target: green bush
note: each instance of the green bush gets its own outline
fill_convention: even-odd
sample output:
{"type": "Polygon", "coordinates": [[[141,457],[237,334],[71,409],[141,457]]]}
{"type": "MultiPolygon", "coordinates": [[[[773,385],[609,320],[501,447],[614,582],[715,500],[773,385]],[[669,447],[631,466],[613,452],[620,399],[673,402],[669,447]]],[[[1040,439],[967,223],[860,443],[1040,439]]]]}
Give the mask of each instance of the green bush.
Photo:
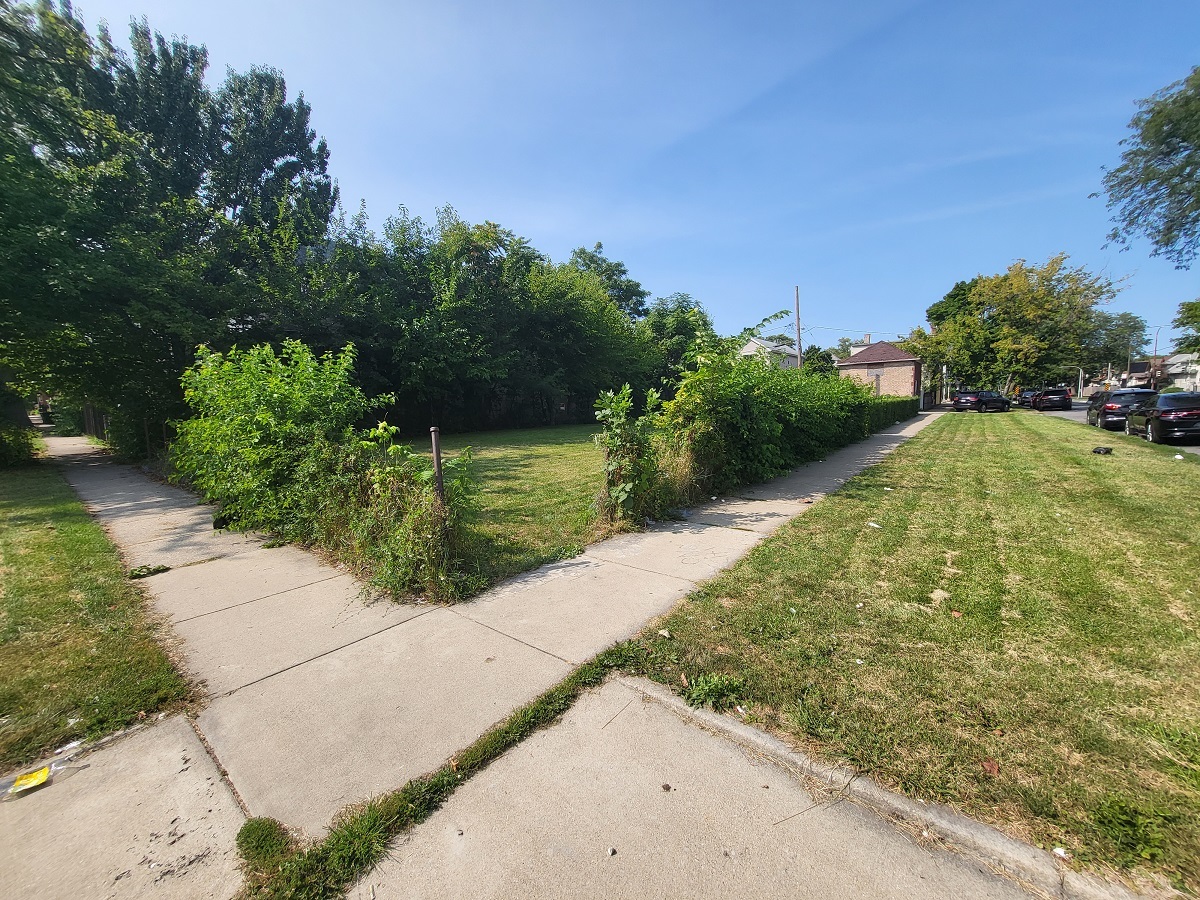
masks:
{"type": "Polygon", "coordinates": [[[880,396],[871,398],[868,409],[868,424],[870,433],[874,433],[918,415],[919,410],[919,399],[915,397],[904,397],[880,396]]]}
{"type": "Polygon", "coordinates": [[[176,425],[178,436],[170,455],[175,480],[186,481],[221,507],[221,518],[233,527],[268,531],[292,541],[321,546],[378,586],[399,593],[419,592],[449,599],[459,595],[471,580],[460,563],[464,544],[462,514],[470,498],[469,452],[447,462],[444,468],[445,502],[435,489],[432,460],[397,442],[398,430],[384,423],[367,431],[356,431],[353,424],[387,397],[371,402],[353,382],[354,347],[318,358],[303,344],[289,340],[278,355],[267,344],[222,355],[201,348],[196,364],[183,375],[185,397],[197,415],[176,425]]]}
{"type": "Polygon", "coordinates": [[[602,427],[595,440],[604,455],[605,484],[598,499],[600,511],[609,521],[630,520],[637,522],[659,513],[660,479],[653,442],[654,416],[660,402],[655,390],[647,393],[646,415],[634,417],[631,387],[626,383],[619,392],[605,391],[595,403],[596,417],[602,427]]]}
{"type": "Polygon", "coordinates": [[[57,436],[67,437],[80,436],[84,433],[84,416],[82,408],[73,405],[56,403],[53,410],[53,433],[57,436]]]}
{"type": "Polygon", "coordinates": [[[691,443],[697,470],[706,474],[708,490],[725,491],[740,485],[761,482],[777,476],[802,463],[821,458],[834,449],[864,438],[869,432],[870,395],[864,386],[849,379],[777,367],[761,357],[724,354],[702,359],[697,369],[684,375],[675,399],[664,406],[663,427],[670,433],[684,436],[691,443]]]}
{"type": "Polygon", "coordinates": [[[918,398],[874,397],[862,383],[833,375],[779,368],[765,358],[724,353],[702,355],[695,370],[683,374],[676,396],[657,412],[657,395],[650,396],[646,415],[634,420],[630,387],[603,394],[595,406],[603,429],[596,439],[605,452],[606,485],[598,503],[611,519],[641,520],[662,515],[703,495],[769,480],[918,413],[918,398]]]}
{"type": "Polygon", "coordinates": [[[0,468],[10,468],[27,464],[33,460],[35,448],[35,435],[31,429],[5,423],[0,425],[0,468]]]}

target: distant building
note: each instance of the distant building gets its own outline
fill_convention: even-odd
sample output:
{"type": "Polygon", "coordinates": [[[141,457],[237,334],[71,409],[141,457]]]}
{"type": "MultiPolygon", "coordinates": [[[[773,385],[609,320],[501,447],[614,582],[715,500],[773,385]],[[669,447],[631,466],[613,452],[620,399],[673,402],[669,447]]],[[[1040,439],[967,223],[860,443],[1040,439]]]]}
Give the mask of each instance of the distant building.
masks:
{"type": "Polygon", "coordinates": [[[1174,386],[1191,391],[1200,391],[1200,353],[1180,353],[1169,357],[1165,361],[1165,376],[1174,386]]]}
{"type": "Polygon", "coordinates": [[[752,337],[739,351],[739,356],[753,356],[762,354],[770,358],[775,365],[781,368],[797,368],[797,353],[796,349],[785,344],[780,344],[758,337],[752,337]]]}
{"type": "Polygon", "coordinates": [[[876,395],[907,396],[919,396],[921,387],[921,363],[918,358],[886,341],[867,344],[860,349],[852,348],[852,355],[835,362],[841,375],[852,378],[871,387],[876,395]]]}
{"type": "Polygon", "coordinates": [[[1128,372],[1122,374],[1121,382],[1123,387],[1132,388],[1148,388],[1155,385],[1160,388],[1167,384],[1168,380],[1166,368],[1167,357],[1160,356],[1131,361],[1128,372]]]}

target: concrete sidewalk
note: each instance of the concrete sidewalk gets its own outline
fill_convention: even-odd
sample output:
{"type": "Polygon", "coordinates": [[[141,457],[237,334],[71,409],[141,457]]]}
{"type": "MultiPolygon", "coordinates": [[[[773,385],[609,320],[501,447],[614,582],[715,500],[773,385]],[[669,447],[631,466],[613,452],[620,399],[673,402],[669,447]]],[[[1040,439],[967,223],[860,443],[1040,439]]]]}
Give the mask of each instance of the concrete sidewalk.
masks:
{"type": "MultiPolygon", "coordinates": [[[[63,462],[65,475],[123,552],[129,565],[169,565],[173,569],[142,581],[177,638],[186,669],[208,694],[208,703],[192,724],[195,739],[227,782],[220,787],[250,815],[271,816],[320,838],[336,811],[435,768],[517,707],[559,681],[577,664],[634,633],[709,577],[736,561],[771,531],[915,434],[938,414],[926,414],[771,483],[694,510],[688,519],[592,545],[583,555],[512,579],[475,600],[452,607],[371,601],[351,576],[296,547],[267,548],[261,537],[213,531],[210,510],[186,492],[153,481],[132,469],[115,465],[81,439],[48,438],[51,453],[63,462]]],[[[63,785],[0,808],[0,824],[22,844],[48,799],[72,785],[102,791],[107,770],[138,750],[132,737],[92,755],[92,766],[63,785]]],[[[62,838],[63,853],[78,842],[106,842],[105,823],[81,819],[62,838]]],[[[214,833],[205,859],[225,859],[240,819],[233,814],[214,833]]],[[[113,815],[141,821],[118,779],[109,794],[113,815]]],[[[62,890],[61,895],[128,893],[107,871],[104,891],[62,890]]],[[[227,868],[213,867],[210,893],[223,894],[227,868]]]]}
{"type": "Polygon", "coordinates": [[[808,787],[795,775],[729,741],[684,721],[631,685],[611,681],[581,698],[559,724],[528,739],[462,786],[444,807],[394,846],[388,858],[348,894],[356,900],[395,900],[399,898],[657,898],[913,898],[1026,898],[1028,894],[968,859],[901,831],[866,807],[808,787]]]}

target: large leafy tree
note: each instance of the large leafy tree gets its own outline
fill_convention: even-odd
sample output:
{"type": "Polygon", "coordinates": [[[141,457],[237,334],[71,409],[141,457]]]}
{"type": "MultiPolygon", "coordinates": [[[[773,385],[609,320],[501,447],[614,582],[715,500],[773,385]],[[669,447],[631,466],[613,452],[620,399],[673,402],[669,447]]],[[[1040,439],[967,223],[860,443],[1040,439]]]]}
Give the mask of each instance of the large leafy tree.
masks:
{"type": "Polygon", "coordinates": [[[657,358],[654,367],[655,378],[666,387],[668,395],[673,393],[673,386],[682,372],[693,365],[699,351],[717,340],[717,335],[710,316],[701,304],[685,293],[675,293],[655,300],[649,305],[645,318],[638,324],[653,346],[657,358]]]}
{"type": "Polygon", "coordinates": [[[254,67],[242,74],[231,70],[213,98],[215,147],[208,188],[210,202],[238,222],[251,225],[275,222],[281,207],[290,211],[304,242],[311,243],[321,238],[337,201],[337,189],[327,171],[329,152],[325,139],[318,139],[310,124],[311,108],[301,93],[294,101],[288,102],[286,82],[282,73],[270,67],[254,67]]]}
{"type": "Polygon", "coordinates": [[[358,376],[371,394],[394,393],[398,422],[411,429],[431,423],[464,428],[590,419],[596,393],[629,381],[641,391],[678,370],[700,341],[715,339],[710,319],[687,297],[668,298],[643,322],[645,290],[598,245],[557,265],[516,234],[491,222],[473,226],[445,207],[431,226],[403,211],[387,221],[381,236],[370,231],[364,207],[347,221],[327,170],[328,148],[313,132],[303,95],[290,101],[282,74],[266,67],[230,73],[215,91],[206,85],[206,49],[153,32],[145,20],[132,22],[130,52],[119,50],[105,30],[93,39],[68,5],[0,6],[0,263],[0,377],[105,406],[136,447],[166,420],[183,412],[179,379],[202,343],[215,350],[298,339],[319,352],[355,344],[358,376]]]}
{"type": "Polygon", "coordinates": [[[617,307],[629,316],[635,318],[643,316],[647,313],[646,301],[650,294],[639,282],[629,277],[628,269],[622,262],[609,259],[605,256],[602,243],[597,242],[591,250],[581,247],[572,252],[569,263],[580,270],[595,274],[601,281],[606,291],[617,307]]]}
{"type": "Polygon", "coordinates": [[[947,321],[973,311],[972,303],[970,298],[971,292],[978,283],[979,277],[966,281],[958,281],[942,299],[929,307],[926,312],[926,318],[932,327],[937,328],[947,321]]]}
{"type": "Polygon", "coordinates": [[[901,344],[922,358],[936,372],[945,364],[952,379],[979,387],[996,387],[1007,390],[1014,386],[1070,380],[1069,370],[1074,367],[1096,370],[1105,361],[1123,360],[1129,342],[1144,344],[1144,322],[1128,313],[1112,317],[1098,308],[1115,297],[1115,288],[1107,279],[1068,265],[1066,254],[1059,254],[1041,265],[1030,265],[1020,259],[1004,273],[960,282],[942,302],[933,306],[932,332],[917,329],[901,344]]]}
{"type": "Polygon", "coordinates": [[[1181,268],[1189,268],[1200,249],[1200,67],[1196,67],[1186,78],[1167,87],[1138,104],[1139,108],[1129,126],[1133,134],[1124,140],[1120,165],[1105,174],[1103,181],[1116,226],[1110,236],[1111,240],[1125,244],[1135,234],[1144,235],[1153,243],[1153,255],[1163,255],[1181,268]]]}
{"type": "Polygon", "coordinates": [[[804,371],[814,374],[837,375],[836,361],[832,351],[813,344],[804,350],[802,367],[804,371]]]}
{"type": "Polygon", "coordinates": [[[103,108],[114,116],[116,125],[125,133],[142,135],[145,141],[144,170],[154,184],[156,198],[196,196],[212,160],[213,147],[211,95],[204,81],[207,64],[207,49],[173,37],[170,41],[150,29],[146,18],[131,22],[130,37],[133,58],[116,47],[107,28],[101,27],[98,37],[98,53],[94,68],[103,108]]]}

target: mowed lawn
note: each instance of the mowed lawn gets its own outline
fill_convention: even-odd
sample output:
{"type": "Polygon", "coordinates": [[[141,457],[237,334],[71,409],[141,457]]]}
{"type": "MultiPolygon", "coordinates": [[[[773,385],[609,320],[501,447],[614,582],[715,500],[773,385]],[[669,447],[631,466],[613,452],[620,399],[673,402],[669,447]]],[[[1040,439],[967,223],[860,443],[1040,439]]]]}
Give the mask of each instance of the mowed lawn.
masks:
{"type": "Polygon", "coordinates": [[[28,762],[68,740],[101,736],[184,699],[189,689],[155,639],[155,630],[145,616],[145,599],[127,577],[117,551],[51,463],[40,463],[18,469],[0,470],[0,770],[28,762]]]}
{"type": "Polygon", "coordinates": [[[595,501],[603,483],[603,459],[594,442],[595,424],[452,435],[443,438],[443,449],[452,454],[470,445],[474,458],[474,470],[479,489],[471,526],[478,544],[475,552],[481,583],[486,585],[551,561],[574,556],[598,536],[595,501]]]}
{"type": "Polygon", "coordinates": [[[730,694],[752,721],[784,735],[819,756],[848,764],[913,797],[943,802],[1047,849],[1064,847],[1078,864],[1164,878],[1194,892],[1200,887],[1200,458],[1126,437],[1031,413],[946,414],[889,458],[816,505],[648,629],[640,640],[649,648],[649,674],[695,696],[730,694]],[[1097,443],[1115,447],[1110,457],[1091,453],[1097,443]]]}

